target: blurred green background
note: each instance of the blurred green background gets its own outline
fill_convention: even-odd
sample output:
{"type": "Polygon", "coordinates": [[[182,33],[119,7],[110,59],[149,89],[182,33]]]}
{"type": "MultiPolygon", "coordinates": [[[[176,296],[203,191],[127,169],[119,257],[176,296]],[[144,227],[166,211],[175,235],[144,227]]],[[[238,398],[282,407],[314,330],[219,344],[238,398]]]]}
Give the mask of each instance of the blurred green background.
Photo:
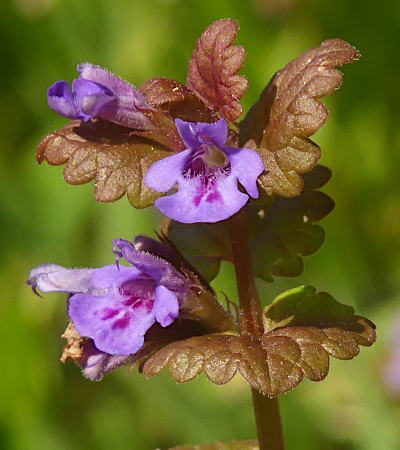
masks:
{"type": "MultiPolygon", "coordinates": [[[[400,173],[399,88],[400,1],[338,0],[329,3],[316,0],[4,0],[0,3],[1,81],[0,185],[1,189],[1,275],[2,299],[0,303],[0,448],[21,450],[74,449],[152,449],[186,443],[199,443],[256,437],[248,386],[238,377],[224,387],[216,387],[202,377],[188,385],[177,385],[165,373],[149,381],[122,368],[98,384],[85,380],[73,364],[62,365],[58,360],[63,341],[58,337],[66,326],[65,303],[62,295],[47,295],[44,301],[34,296],[24,283],[30,268],[48,261],[70,266],[98,266],[112,262],[111,239],[152,231],[160,218],[154,210],[134,211],[125,198],[113,204],[95,204],[92,185],[70,187],[62,181],[62,168],[35,165],[34,150],[41,136],[66,123],[46,106],[46,88],[57,79],[74,79],[76,63],[86,61],[99,64],[137,85],[156,75],[185,81],[188,60],[197,37],[208,24],[221,17],[236,17],[242,26],[238,41],[249,50],[244,71],[251,83],[244,101],[247,110],[274,72],[305,50],[330,37],[341,37],[359,48],[364,57],[359,62],[344,68],[345,82],[340,91],[327,100],[332,116],[316,139],[323,149],[322,162],[332,168],[334,176],[325,189],[336,201],[336,210],[323,222],[328,238],[318,253],[306,259],[306,270],[300,278],[279,280],[272,284],[259,283],[265,304],[283,290],[306,282],[328,292],[378,323],[379,342],[351,362],[333,361],[327,381],[316,384],[307,381],[281,399],[288,450],[340,449],[393,450],[400,449],[400,402],[388,395],[381,384],[381,369],[388,352],[388,339],[396,316],[400,315],[400,173]]],[[[225,265],[214,286],[236,298],[231,269],[225,265]]]]}

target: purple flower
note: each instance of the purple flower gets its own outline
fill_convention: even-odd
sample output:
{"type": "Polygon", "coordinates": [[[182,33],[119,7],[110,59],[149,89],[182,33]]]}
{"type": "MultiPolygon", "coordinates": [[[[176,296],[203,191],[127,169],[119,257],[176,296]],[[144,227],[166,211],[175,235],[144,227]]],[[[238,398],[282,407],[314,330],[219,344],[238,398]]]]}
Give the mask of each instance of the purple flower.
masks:
{"type": "Polygon", "coordinates": [[[110,355],[133,355],[144,345],[144,336],[148,329],[156,322],[165,328],[178,318],[180,307],[188,296],[190,289],[186,280],[171,264],[164,259],[136,248],[131,242],[121,239],[114,241],[117,264],[105,266],[97,269],[69,269],[53,264],[41,265],[32,270],[29,276],[28,284],[45,292],[63,291],[70,293],[68,313],[78,333],[83,337],[92,338],[97,349],[110,355]],[[125,258],[132,266],[118,265],[120,258],[125,258]]]}
{"type": "Polygon", "coordinates": [[[228,127],[226,121],[222,119],[215,123],[194,123],[176,119],[175,122],[179,133],[186,146],[185,150],[177,154],[164,158],[152,165],[146,175],[145,184],[149,187],[159,192],[167,192],[177,184],[179,190],[174,194],[157,199],[155,204],[159,210],[167,216],[175,220],[186,223],[205,222],[216,222],[229,218],[243,207],[247,203],[250,194],[253,198],[258,198],[257,179],[264,169],[263,162],[256,151],[245,148],[234,148],[226,146],[228,134],[228,127]],[[239,181],[249,195],[241,191],[238,186],[239,181]]]}
{"type": "Polygon", "coordinates": [[[70,119],[79,119],[87,121],[95,117],[99,117],[123,126],[139,129],[147,129],[152,128],[152,124],[140,110],[147,109],[152,109],[141,92],[132,85],[98,66],[87,64],[81,64],[76,67],[80,77],[72,81],[72,90],[67,81],[57,81],[48,90],[48,104],[57,113],[70,119]]]}
{"type": "Polygon", "coordinates": [[[134,357],[131,355],[111,355],[97,349],[92,339],[84,341],[83,348],[83,353],[78,363],[81,366],[84,376],[95,381],[100,381],[109,371],[130,363],[134,361],[134,357]]]}

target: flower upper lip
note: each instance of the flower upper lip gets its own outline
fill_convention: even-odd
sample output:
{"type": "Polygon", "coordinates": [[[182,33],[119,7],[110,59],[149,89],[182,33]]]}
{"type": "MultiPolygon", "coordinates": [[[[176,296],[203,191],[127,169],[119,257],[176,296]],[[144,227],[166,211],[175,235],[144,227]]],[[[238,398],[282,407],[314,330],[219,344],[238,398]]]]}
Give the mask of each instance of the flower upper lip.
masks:
{"type": "Polygon", "coordinates": [[[76,67],[80,76],[73,81],[71,88],[67,81],[58,81],[48,88],[48,102],[50,107],[59,114],[71,119],[79,119],[87,121],[96,116],[123,126],[138,129],[151,129],[155,127],[142,111],[154,109],[147,102],[143,94],[132,85],[106,70],[98,66],[90,64],[80,64],[76,67]]]}

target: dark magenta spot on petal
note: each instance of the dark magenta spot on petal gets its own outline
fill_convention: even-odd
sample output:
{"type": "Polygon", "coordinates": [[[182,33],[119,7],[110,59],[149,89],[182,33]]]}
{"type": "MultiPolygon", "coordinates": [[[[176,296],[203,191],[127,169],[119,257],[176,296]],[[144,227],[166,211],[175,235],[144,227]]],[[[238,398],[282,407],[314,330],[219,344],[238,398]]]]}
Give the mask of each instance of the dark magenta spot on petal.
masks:
{"type": "Polygon", "coordinates": [[[112,318],[119,314],[120,310],[106,307],[102,311],[103,314],[101,318],[103,320],[107,320],[112,318]]]}
{"type": "Polygon", "coordinates": [[[115,321],[112,325],[112,329],[123,329],[127,328],[130,322],[130,314],[127,312],[125,312],[124,316],[121,318],[115,321]]]}
{"type": "Polygon", "coordinates": [[[124,305],[128,307],[134,307],[137,302],[141,300],[140,298],[132,296],[133,297],[131,297],[127,299],[122,302],[123,304],[124,305]]]}
{"type": "Polygon", "coordinates": [[[154,302],[153,300],[149,299],[144,299],[142,304],[145,308],[147,312],[151,312],[153,308],[154,302]]]}
{"type": "Polygon", "coordinates": [[[198,207],[202,199],[206,192],[206,187],[202,184],[199,190],[198,191],[197,195],[194,197],[193,202],[196,207],[198,207]]]}
{"type": "Polygon", "coordinates": [[[222,199],[221,195],[220,194],[217,190],[215,190],[208,194],[207,198],[206,196],[206,201],[211,203],[212,202],[217,201],[221,201],[222,199]]]}

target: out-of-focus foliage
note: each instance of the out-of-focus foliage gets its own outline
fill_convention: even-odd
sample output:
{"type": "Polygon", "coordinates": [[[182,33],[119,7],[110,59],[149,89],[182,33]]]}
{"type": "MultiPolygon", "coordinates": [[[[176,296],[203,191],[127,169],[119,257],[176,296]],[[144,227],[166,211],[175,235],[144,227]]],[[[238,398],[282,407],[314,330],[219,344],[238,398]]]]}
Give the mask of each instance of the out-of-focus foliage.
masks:
{"type": "MultiPolygon", "coordinates": [[[[245,111],[255,102],[273,73],[307,49],[328,38],[339,37],[356,46],[363,55],[360,61],[344,69],[344,85],[327,102],[332,118],[313,138],[323,149],[322,163],[332,169],[333,178],[324,190],[336,201],[335,212],[322,222],[327,238],[318,253],[308,258],[302,277],[258,284],[266,302],[284,290],[302,284],[314,284],[373,320],[378,326],[379,342],[348,364],[333,362],[326,382],[315,384],[307,382],[281,399],[288,449],[398,450],[400,443],[400,405],[385,392],[380,383],[380,366],[384,360],[393,312],[400,309],[400,150],[398,74],[400,70],[399,49],[400,2],[344,0],[322,3],[317,0],[285,1],[286,8],[275,7],[277,1],[185,0],[7,0],[0,2],[1,82],[0,184],[2,196],[0,239],[2,248],[0,341],[2,358],[0,393],[0,448],[11,449],[148,449],[185,444],[254,438],[255,431],[248,387],[237,377],[225,387],[214,386],[203,377],[189,385],[177,385],[165,374],[150,380],[135,374],[126,377],[124,368],[99,383],[88,382],[72,364],[62,366],[57,359],[64,342],[58,337],[66,325],[64,296],[50,295],[43,301],[33,295],[23,283],[31,267],[48,261],[68,266],[97,266],[110,263],[111,239],[119,236],[127,238],[156,229],[158,217],[156,212],[133,210],[125,198],[113,204],[96,204],[91,185],[72,187],[62,182],[62,169],[35,165],[34,149],[42,136],[66,123],[46,106],[46,89],[54,80],[74,78],[76,63],[86,61],[102,65],[138,86],[149,78],[161,76],[184,81],[193,46],[205,27],[222,16],[239,19],[241,30],[236,43],[247,48],[248,56],[243,72],[250,81],[248,94],[243,98],[245,111]]],[[[226,264],[213,285],[235,299],[235,290],[231,270],[226,264]]]]}

